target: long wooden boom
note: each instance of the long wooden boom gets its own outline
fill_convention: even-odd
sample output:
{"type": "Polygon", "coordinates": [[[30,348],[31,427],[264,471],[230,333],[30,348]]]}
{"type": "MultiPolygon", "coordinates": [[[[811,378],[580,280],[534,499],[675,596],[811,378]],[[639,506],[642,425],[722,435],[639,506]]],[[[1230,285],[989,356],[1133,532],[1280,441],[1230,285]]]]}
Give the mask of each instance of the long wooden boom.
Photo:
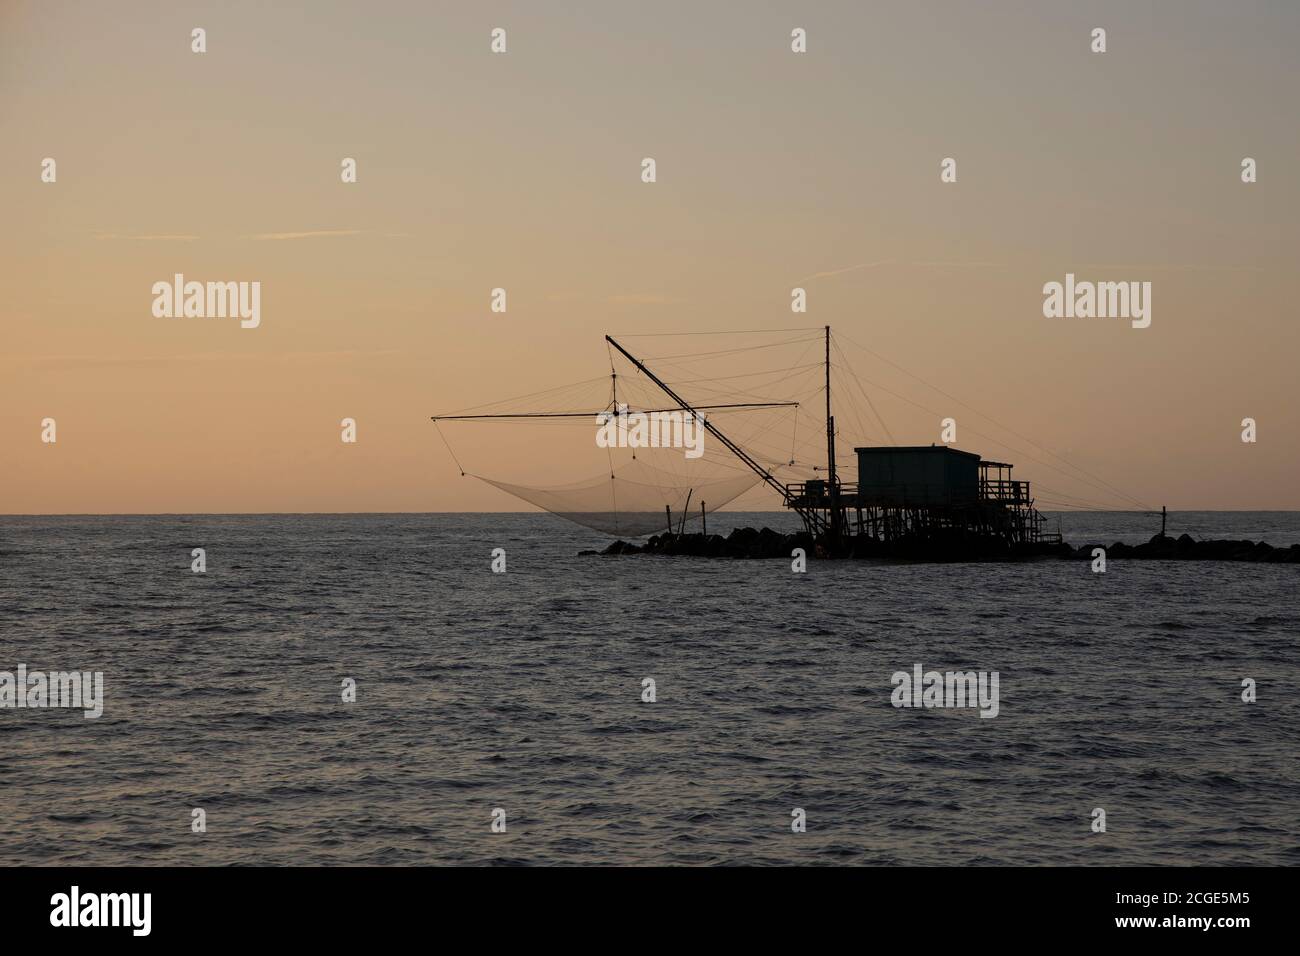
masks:
{"type": "MultiPolygon", "coordinates": [[[[688,403],[664,382],[641,361],[629,353],[623,346],[610,336],[606,334],[605,339],[683,409],[694,414],[708,432],[716,438],[761,478],[767,484],[779,493],[787,504],[791,501],[791,495],[786,486],[782,484],[766,469],[704,417],[699,415],[697,409],[688,403]]],[[[814,521],[815,517],[803,509],[790,505],[793,509],[808,521],[814,521]]]]}
{"type": "MultiPolygon", "coordinates": [[[[583,412],[565,412],[543,413],[537,412],[503,413],[468,415],[449,415],[431,416],[432,421],[491,419],[558,418],[589,418],[610,410],[608,408],[597,411],[583,412]]],[[[703,405],[696,408],[707,410],[728,409],[745,409],[779,407],[797,407],[799,402],[772,402],[768,403],[742,403],[703,405]]],[[[675,409],[655,409],[651,410],[636,410],[642,414],[652,414],[677,411],[675,409]]]]}

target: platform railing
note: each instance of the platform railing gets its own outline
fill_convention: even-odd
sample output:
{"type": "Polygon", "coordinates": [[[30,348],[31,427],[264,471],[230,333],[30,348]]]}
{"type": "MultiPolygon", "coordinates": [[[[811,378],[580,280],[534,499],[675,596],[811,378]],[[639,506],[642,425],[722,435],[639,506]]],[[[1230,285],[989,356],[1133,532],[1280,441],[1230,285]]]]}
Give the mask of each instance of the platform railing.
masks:
{"type": "Polygon", "coordinates": [[[980,495],[981,499],[1018,503],[1023,502],[1027,503],[1030,499],[1029,481],[1025,481],[1009,479],[980,479],[980,495]]]}

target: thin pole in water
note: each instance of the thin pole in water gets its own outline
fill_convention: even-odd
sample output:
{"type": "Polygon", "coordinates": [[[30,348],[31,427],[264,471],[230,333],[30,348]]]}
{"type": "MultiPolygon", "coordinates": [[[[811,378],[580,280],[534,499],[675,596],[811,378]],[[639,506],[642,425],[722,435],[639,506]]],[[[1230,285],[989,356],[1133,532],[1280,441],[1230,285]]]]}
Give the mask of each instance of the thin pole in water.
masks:
{"type": "Polygon", "coordinates": [[[707,538],[707,531],[706,514],[705,503],[702,499],[701,506],[702,534],[707,538]]]}

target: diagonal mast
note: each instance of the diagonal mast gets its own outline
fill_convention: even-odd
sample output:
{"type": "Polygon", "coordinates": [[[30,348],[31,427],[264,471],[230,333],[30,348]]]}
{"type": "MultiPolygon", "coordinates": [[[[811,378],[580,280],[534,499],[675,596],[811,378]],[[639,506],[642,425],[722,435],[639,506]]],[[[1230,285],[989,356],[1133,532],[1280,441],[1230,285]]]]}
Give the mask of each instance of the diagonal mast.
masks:
{"type": "Polygon", "coordinates": [[[623,346],[607,334],[605,340],[616,349],[684,410],[694,415],[710,434],[716,438],[762,479],[767,484],[779,493],[784,501],[798,513],[805,521],[815,525],[815,516],[809,510],[792,505],[792,497],[788,489],[775,478],[771,473],[725,435],[656,375],[642,362],[627,351],[623,346]]]}

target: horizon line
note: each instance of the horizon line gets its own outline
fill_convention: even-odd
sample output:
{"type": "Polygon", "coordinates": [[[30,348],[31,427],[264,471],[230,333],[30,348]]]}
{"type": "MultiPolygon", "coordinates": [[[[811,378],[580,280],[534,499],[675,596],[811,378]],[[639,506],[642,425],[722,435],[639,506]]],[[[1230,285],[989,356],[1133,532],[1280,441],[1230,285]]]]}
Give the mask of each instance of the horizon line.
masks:
{"type": "MultiPolygon", "coordinates": [[[[0,512],[0,518],[113,517],[238,517],[363,516],[422,515],[544,515],[553,513],[542,509],[532,511],[313,511],[255,511],[251,512],[229,511],[197,512],[54,512],[34,513],[0,512]]],[[[1168,515],[1217,513],[1228,514],[1300,514],[1300,508],[1184,508],[1168,510],[1168,515]]],[[[1124,514],[1147,515],[1160,513],[1137,509],[1060,509],[1044,510],[1043,514],[1124,514]]],[[[709,514],[791,514],[788,509],[720,509],[709,514]]]]}

